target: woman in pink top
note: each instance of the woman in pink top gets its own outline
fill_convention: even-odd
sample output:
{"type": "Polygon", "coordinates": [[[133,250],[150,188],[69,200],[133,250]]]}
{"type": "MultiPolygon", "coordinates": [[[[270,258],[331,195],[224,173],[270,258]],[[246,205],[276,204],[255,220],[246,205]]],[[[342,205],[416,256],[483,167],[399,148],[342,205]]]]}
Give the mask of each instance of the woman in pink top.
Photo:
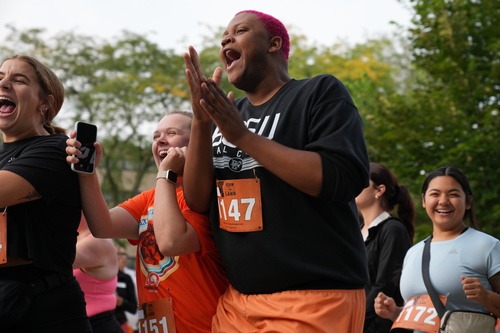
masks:
{"type": "Polygon", "coordinates": [[[94,333],[122,333],[121,327],[115,317],[114,312],[116,305],[116,290],[117,284],[118,262],[115,246],[111,239],[99,239],[92,236],[83,215],[78,230],[79,234],[77,240],[75,260],[73,266],[74,270],[73,272],[81,287],[85,295],[86,309],[94,333]]]}

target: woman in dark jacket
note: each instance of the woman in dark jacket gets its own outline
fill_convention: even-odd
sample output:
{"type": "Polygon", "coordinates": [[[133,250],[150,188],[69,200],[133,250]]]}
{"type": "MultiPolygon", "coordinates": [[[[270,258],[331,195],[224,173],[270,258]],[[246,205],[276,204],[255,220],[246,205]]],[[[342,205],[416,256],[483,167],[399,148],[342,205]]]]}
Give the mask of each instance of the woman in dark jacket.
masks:
{"type": "Polygon", "coordinates": [[[383,164],[371,162],[370,167],[370,185],[362,191],[356,199],[356,203],[364,221],[361,228],[367,251],[370,282],[366,288],[367,297],[364,333],[374,333],[389,332],[392,325],[392,321],[378,317],[374,310],[374,301],[379,291],[392,296],[400,306],[403,301],[399,289],[399,279],[404,258],[407,251],[413,243],[414,230],[415,208],[413,201],[406,187],[399,185],[396,176],[383,164]],[[390,214],[397,205],[397,217],[390,214]]]}

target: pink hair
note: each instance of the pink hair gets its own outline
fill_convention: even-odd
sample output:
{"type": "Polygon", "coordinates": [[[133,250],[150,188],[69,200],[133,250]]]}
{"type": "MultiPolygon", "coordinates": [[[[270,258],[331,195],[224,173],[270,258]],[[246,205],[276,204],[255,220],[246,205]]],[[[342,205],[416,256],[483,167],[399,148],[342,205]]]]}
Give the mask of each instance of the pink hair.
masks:
{"type": "Polygon", "coordinates": [[[271,36],[279,36],[282,40],[282,44],[281,53],[285,60],[289,60],[290,44],[290,39],[286,28],[281,21],[272,16],[258,11],[252,10],[244,10],[239,12],[234,16],[244,13],[250,13],[256,15],[262,23],[267,31],[271,36]]]}

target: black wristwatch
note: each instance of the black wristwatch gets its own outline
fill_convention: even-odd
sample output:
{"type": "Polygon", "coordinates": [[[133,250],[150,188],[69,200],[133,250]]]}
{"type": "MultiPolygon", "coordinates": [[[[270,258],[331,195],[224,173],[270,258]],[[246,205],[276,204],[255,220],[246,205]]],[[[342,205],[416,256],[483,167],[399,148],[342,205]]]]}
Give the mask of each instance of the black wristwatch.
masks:
{"type": "Polygon", "coordinates": [[[177,173],[171,170],[166,170],[168,171],[159,171],[157,174],[156,178],[157,180],[161,178],[165,179],[170,182],[175,184],[177,180],[177,173]]]}

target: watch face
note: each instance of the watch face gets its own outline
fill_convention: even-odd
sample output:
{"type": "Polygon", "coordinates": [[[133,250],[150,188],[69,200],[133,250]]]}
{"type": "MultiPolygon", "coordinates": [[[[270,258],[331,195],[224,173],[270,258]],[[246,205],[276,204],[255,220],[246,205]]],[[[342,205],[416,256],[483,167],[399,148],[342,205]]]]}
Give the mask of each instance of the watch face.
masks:
{"type": "Polygon", "coordinates": [[[177,179],[177,173],[171,170],[166,170],[168,171],[159,171],[156,178],[158,179],[163,178],[169,181],[169,182],[176,183],[177,179]]]}
{"type": "Polygon", "coordinates": [[[174,183],[176,183],[177,179],[177,175],[174,171],[168,170],[166,176],[168,180],[174,183]]]}

